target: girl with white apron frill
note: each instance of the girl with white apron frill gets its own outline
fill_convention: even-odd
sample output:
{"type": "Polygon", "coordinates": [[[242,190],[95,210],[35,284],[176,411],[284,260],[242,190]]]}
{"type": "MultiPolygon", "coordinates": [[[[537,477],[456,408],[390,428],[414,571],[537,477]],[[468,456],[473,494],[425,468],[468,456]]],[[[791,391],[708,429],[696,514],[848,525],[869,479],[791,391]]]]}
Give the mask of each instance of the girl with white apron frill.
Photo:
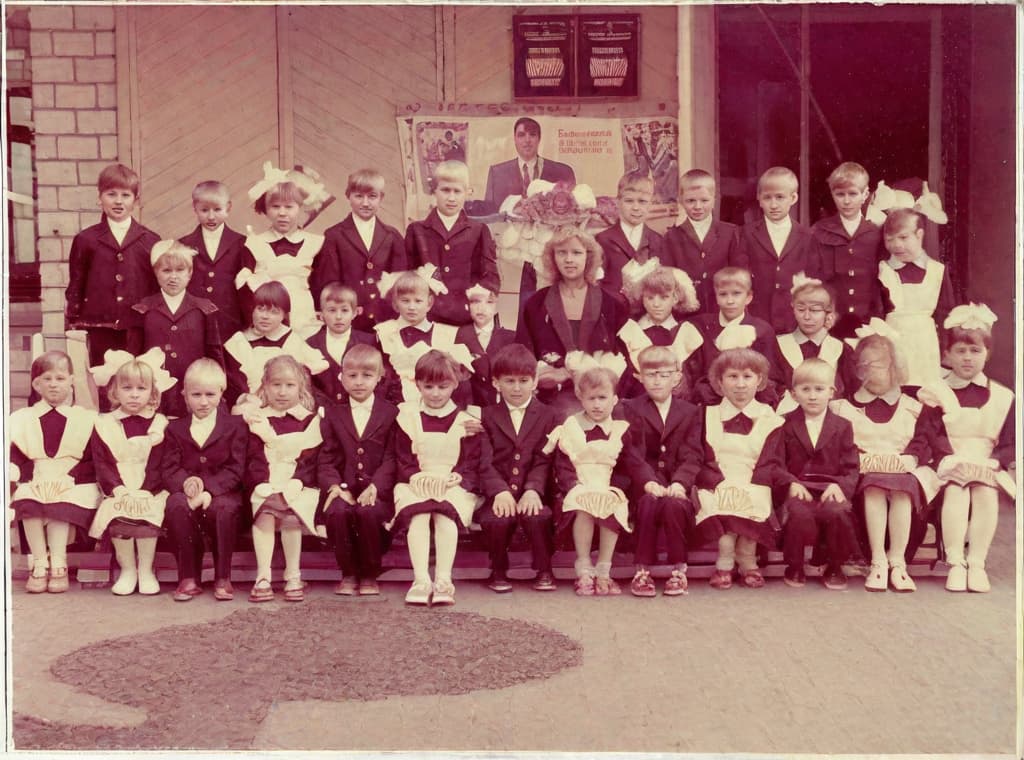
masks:
{"type": "Polygon", "coordinates": [[[908,367],[908,384],[918,387],[938,380],[940,365],[940,354],[937,330],[933,315],[938,304],[945,268],[943,264],[929,257],[926,262],[924,280],[918,284],[903,283],[895,269],[886,261],[879,263],[879,280],[887,291],[894,310],[886,314],[885,321],[899,336],[900,349],[904,353],[908,367]]]}

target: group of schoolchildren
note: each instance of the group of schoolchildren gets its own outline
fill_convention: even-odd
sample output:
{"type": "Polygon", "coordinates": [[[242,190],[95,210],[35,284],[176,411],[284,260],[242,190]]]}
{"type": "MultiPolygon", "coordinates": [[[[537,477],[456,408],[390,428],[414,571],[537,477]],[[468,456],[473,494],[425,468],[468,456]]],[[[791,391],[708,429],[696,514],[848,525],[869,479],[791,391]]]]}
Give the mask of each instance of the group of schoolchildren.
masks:
{"type": "Polygon", "coordinates": [[[628,591],[643,598],[657,595],[652,567],[670,565],[663,595],[687,594],[687,548],[717,541],[712,588],[763,587],[758,548],[783,548],[786,585],[804,586],[806,547],[816,547],[828,589],[847,588],[844,564],[863,562],[869,591],[914,591],[906,565],[913,531],[939,503],[949,591],[989,591],[985,562],[998,520],[998,489],[1013,490],[1013,393],[984,375],[995,315],[982,305],[954,305],[943,265],[923,252],[924,219],[914,208],[892,208],[881,228],[864,217],[869,176],[858,164],[844,163],[827,180],[839,213],[807,229],[790,219],[798,182],[788,168],[765,171],[757,190],[763,217],[741,229],[714,219],[715,179],[699,169],[681,177],[681,220],[662,237],[644,224],[653,189],[649,178],[627,173],[617,190],[621,221],[592,239],[581,229],[560,230],[547,244],[554,250],[580,240],[603,256],[604,284],[634,315],[618,332],[622,354],[567,357],[579,411],[562,419],[536,398],[538,358],[496,319],[499,282],[494,243],[486,226],[467,217],[468,168],[452,160],[438,165],[432,182],[436,208],[402,235],[376,218],[385,191],[381,173],[363,169],[348,177],[349,217],[317,236],[301,227],[325,192],[315,177],[270,167],[248,196],[271,225],[266,232],[240,235],[225,225],[232,203],[222,182],[202,182],[192,192],[198,228],[178,240],[162,240],[132,219],[140,179],[122,164],[105,168],[97,182],[103,219],[76,236],[71,250],[67,321],[86,330],[92,377],[102,389],[99,414],[73,404],[74,369],[66,353],[50,351],[35,359],[31,371],[34,403],[10,418],[12,501],[33,558],[27,591],[60,593],[69,588],[66,547],[75,529],[111,541],[119,570],[113,594],[159,593],[153,563],[158,537],[168,536],[178,566],[177,602],[198,596],[206,541],[214,553],[214,598],[232,600],[231,561],[238,529],[251,523],[257,570],[249,601],[272,600],[271,561],[278,533],[285,559],[283,599],[303,600],[302,535],[326,537],[337,555],[340,595],[378,595],[382,556],[394,535],[405,533],[414,579],[404,599],[411,605],[454,604],[452,573],[460,533],[478,522],[491,554],[489,589],[508,592],[508,544],[521,526],[531,548],[538,592],[556,588],[550,557],[560,534],[576,548],[575,591],[580,596],[621,594],[610,574],[618,537],[633,532],[636,569],[628,591]]]}

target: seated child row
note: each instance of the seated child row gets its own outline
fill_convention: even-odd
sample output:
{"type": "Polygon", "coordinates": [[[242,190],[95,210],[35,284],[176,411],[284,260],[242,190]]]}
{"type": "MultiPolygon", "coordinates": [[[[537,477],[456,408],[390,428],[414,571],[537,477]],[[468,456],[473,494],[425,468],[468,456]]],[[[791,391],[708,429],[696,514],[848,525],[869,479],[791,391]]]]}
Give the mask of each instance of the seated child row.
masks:
{"type": "Polygon", "coordinates": [[[781,416],[756,398],[771,373],[766,358],[750,348],[725,348],[710,364],[707,380],[722,401],[698,407],[672,394],[682,377],[678,356],[666,347],[650,346],[638,353],[635,377],[645,393],[618,406],[619,377],[606,358],[582,357],[575,365],[574,386],[582,411],[560,422],[535,396],[537,360],[527,347],[511,343],[496,354],[490,374],[502,401],[484,408],[481,424],[451,400],[466,372],[450,354],[430,348],[416,360],[412,374],[418,397],[395,406],[373,392],[385,374],[381,354],[370,345],[354,345],[340,360],[346,402],[325,406],[319,415],[308,372],[296,358],[283,353],[266,360],[259,385],[236,417],[219,404],[229,380],[217,362],[201,357],[186,369],[183,382],[187,415],[171,421],[155,410],[173,384],[158,347],[138,357],[112,350],[93,372],[115,409],[100,416],[71,404],[72,368],[67,355],[49,351],[32,364],[32,384],[41,401],[11,416],[13,507],[23,524],[34,562],[27,590],[61,592],[68,588],[66,549],[71,525],[110,537],[121,572],[113,593],[159,593],[153,567],[156,539],[165,529],[175,547],[180,581],[174,599],[186,601],[198,593],[205,533],[213,543],[216,599],[232,599],[231,556],[243,505],[250,506],[258,576],[248,598],[255,603],[274,598],[269,565],[278,529],[285,558],[285,600],[303,599],[300,559],[302,533],[328,537],[343,574],[336,593],[379,594],[376,580],[390,535],[405,531],[415,579],[405,598],[411,604],[454,604],[451,574],[459,534],[476,517],[488,541],[492,564],[491,589],[507,592],[507,543],[519,523],[531,541],[537,590],[554,589],[551,561],[553,535],[565,531],[576,547],[576,594],[619,594],[609,569],[619,533],[636,532],[636,571],[629,590],[639,597],[657,593],[649,572],[662,530],[672,571],[663,593],[685,594],[687,546],[717,539],[719,552],[712,587],[763,586],[755,546],[775,546],[780,526],[788,585],[804,585],[803,550],[823,536],[827,549],[826,587],[845,588],[842,564],[858,553],[857,524],[862,515],[871,555],[866,590],[914,591],[905,557],[912,521],[924,519],[933,497],[943,489],[941,523],[952,591],[990,589],[984,563],[998,520],[997,488],[1012,490],[1012,393],[983,374],[991,342],[991,311],[963,306],[945,335],[947,379],[920,389],[920,402],[900,391],[906,369],[899,351],[886,335],[861,338],[853,355],[858,388],[846,399],[834,400],[835,369],[823,359],[808,358],[793,370],[790,389],[798,408],[781,416]],[[429,566],[431,527],[436,557],[433,578],[429,566]],[[590,552],[597,533],[597,564],[590,552]]]}

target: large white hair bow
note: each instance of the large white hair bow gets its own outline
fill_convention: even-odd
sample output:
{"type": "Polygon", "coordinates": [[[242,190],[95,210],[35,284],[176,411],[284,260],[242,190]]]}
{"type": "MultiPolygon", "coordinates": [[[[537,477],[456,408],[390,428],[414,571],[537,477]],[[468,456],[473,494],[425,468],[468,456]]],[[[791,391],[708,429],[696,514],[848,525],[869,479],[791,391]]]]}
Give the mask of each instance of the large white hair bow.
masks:
{"type": "Polygon", "coordinates": [[[326,188],[319,173],[311,168],[299,165],[290,170],[276,169],[269,160],[262,165],[264,177],[249,189],[248,196],[251,203],[255,202],[275,185],[285,182],[292,182],[307,195],[301,207],[311,218],[307,220],[306,226],[325,208],[333,202],[335,198],[326,188]]]}
{"type": "Polygon", "coordinates": [[[931,221],[938,224],[944,224],[948,222],[948,217],[942,208],[941,200],[938,195],[930,190],[927,182],[922,182],[922,194],[915,200],[911,192],[889,188],[883,180],[879,182],[865,216],[871,221],[881,225],[885,220],[885,212],[896,208],[913,209],[931,221]]]}
{"type": "MultiPolygon", "coordinates": [[[[446,285],[439,279],[432,277],[437,270],[436,265],[427,263],[411,271],[426,281],[428,287],[433,294],[447,294],[448,290],[446,285]]],[[[386,298],[400,277],[404,275],[405,271],[385,272],[380,275],[377,284],[378,290],[382,298],[386,298]]]]}
{"type": "Polygon", "coordinates": [[[565,367],[572,375],[574,379],[587,370],[597,367],[603,367],[613,372],[616,378],[620,378],[627,368],[626,359],[619,354],[607,351],[599,351],[589,354],[583,351],[578,350],[567,353],[565,360],[565,367]]]}
{"type": "Polygon", "coordinates": [[[639,300],[641,295],[640,284],[645,277],[655,271],[660,265],[660,259],[655,256],[649,258],[642,264],[632,258],[622,267],[621,274],[623,290],[631,300],[639,300]]]}
{"type": "Polygon", "coordinates": [[[822,286],[823,284],[821,280],[816,278],[809,277],[802,271],[795,274],[792,279],[792,286],[789,293],[794,294],[799,289],[806,286],[822,286]]]}
{"type": "Polygon", "coordinates": [[[990,332],[994,323],[999,318],[984,304],[977,304],[973,303],[959,305],[953,308],[943,323],[943,327],[947,329],[955,327],[966,329],[978,329],[985,330],[990,332]]]}
{"type": "Polygon", "coordinates": [[[104,355],[104,364],[88,368],[98,386],[103,386],[107,385],[119,369],[129,362],[134,361],[147,364],[152,370],[154,375],[154,383],[157,389],[162,393],[172,387],[177,381],[164,369],[165,355],[163,350],[158,347],[154,347],[137,357],[124,350],[107,350],[104,355]]]}
{"type": "Polygon", "coordinates": [[[872,317],[868,323],[855,329],[855,337],[847,338],[846,341],[852,348],[856,348],[859,342],[863,339],[873,335],[877,335],[888,338],[897,344],[900,339],[900,334],[896,331],[887,323],[883,320],[877,317],[872,317]]]}

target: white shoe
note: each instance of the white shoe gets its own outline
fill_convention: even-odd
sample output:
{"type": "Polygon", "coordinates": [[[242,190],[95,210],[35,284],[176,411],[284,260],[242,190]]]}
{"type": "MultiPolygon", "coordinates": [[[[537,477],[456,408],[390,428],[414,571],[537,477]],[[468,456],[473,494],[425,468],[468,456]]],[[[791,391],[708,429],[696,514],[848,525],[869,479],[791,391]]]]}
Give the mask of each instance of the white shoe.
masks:
{"type": "Polygon", "coordinates": [[[870,566],[865,581],[864,587],[866,591],[879,592],[883,592],[887,590],[887,569],[885,564],[873,562],[870,566]]]}
{"type": "Polygon", "coordinates": [[[905,564],[901,563],[891,565],[890,578],[890,582],[893,590],[903,593],[907,593],[916,591],[916,584],[907,573],[905,564]]]}
{"type": "Polygon", "coordinates": [[[953,592],[963,592],[967,590],[967,565],[962,561],[957,561],[952,564],[949,570],[945,586],[946,590],[953,592]]]}
{"type": "Polygon", "coordinates": [[[968,563],[967,574],[967,589],[972,592],[982,593],[986,593],[990,591],[991,587],[989,579],[983,563],[968,563]]]}
{"type": "Polygon", "coordinates": [[[112,585],[111,590],[114,595],[129,595],[135,592],[138,581],[138,575],[137,568],[132,565],[127,567],[122,567],[118,580],[112,585]]]}
{"type": "Polygon", "coordinates": [[[455,591],[454,585],[449,581],[439,581],[434,583],[433,590],[433,594],[431,600],[431,605],[454,605],[455,601],[454,597],[455,591]]]}
{"type": "Polygon", "coordinates": [[[140,594],[147,595],[155,595],[160,593],[160,587],[158,579],[152,569],[139,569],[138,576],[138,589],[140,594]]]}
{"type": "Polygon", "coordinates": [[[420,583],[414,582],[408,591],[405,597],[405,603],[413,605],[425,605],[429,604],[431,596],[432,586],[430,582],[420,583]]]}

